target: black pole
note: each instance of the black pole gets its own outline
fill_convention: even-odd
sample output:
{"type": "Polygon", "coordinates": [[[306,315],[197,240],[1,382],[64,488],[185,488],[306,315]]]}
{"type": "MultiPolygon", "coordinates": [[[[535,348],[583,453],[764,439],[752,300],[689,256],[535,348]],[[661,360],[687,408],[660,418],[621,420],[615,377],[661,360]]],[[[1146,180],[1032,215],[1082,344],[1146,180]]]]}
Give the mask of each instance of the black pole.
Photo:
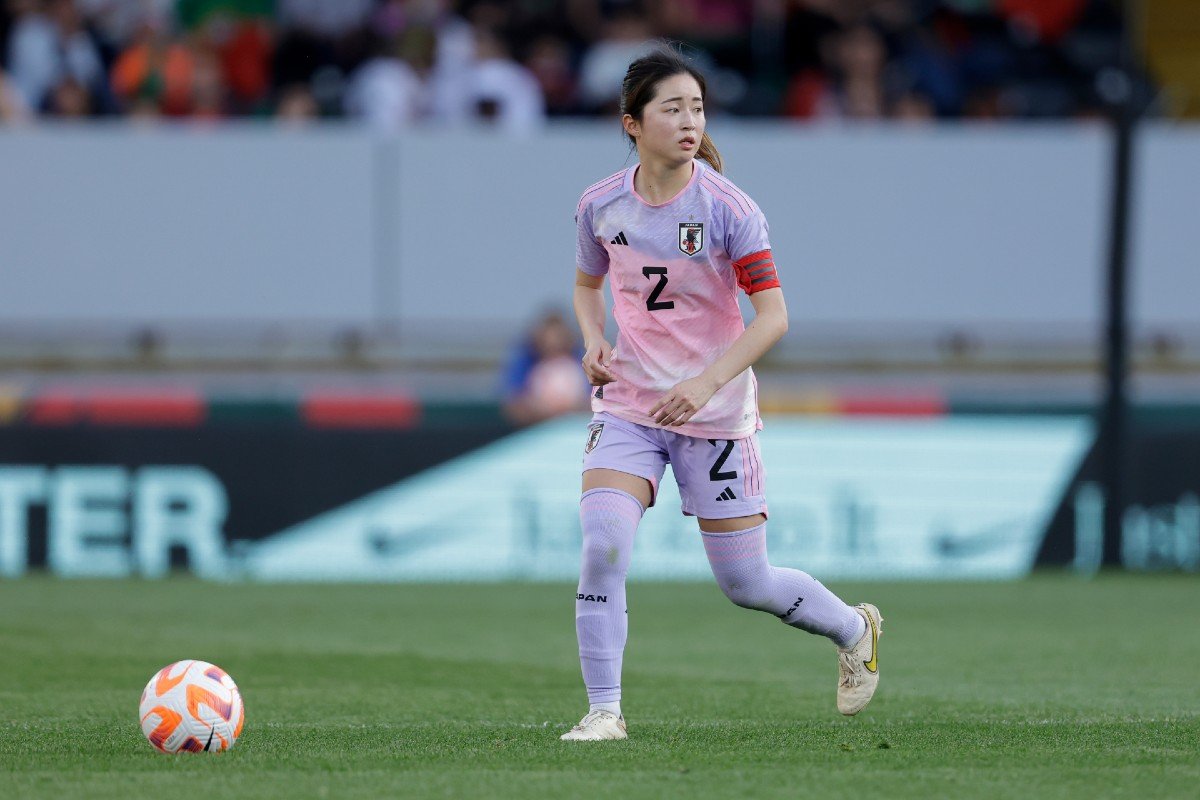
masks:
{"type": "Polygon", "coordinates": [[[1124,16],[1120,65],[1115,71],[1100,77],[1102,94],[1110,103],[1114,135],[1111,206],[1106,302],[1105,398],[1099,426],[1102,479],[1105,501],[1103,563],[1114,564],[1120,561],[1121,535],[1126,504],[1129,454],[1128,441],[1129,404],[1128,399],[1128,260],[1133,150],[1136,119],[1132,56],[1130,41],[1130,17],[1127,4],[1124,16]]]}

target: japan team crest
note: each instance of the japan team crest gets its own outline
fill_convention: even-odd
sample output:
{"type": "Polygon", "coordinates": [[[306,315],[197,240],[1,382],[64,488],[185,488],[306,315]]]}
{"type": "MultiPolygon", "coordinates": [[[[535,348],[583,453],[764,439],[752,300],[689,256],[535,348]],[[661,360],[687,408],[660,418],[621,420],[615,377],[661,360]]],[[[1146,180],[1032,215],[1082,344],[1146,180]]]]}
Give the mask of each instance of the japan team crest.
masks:
{"type": "Polygon", "coordinates": [[[585,454],[591,453],[599,443],[604,429],[604,423],[592,423],[588,425],[589,433],[588,439],[585,448],[585,454]]]}
{"type": "Polygon", "coordinates": [[[693,222],[680,223],[679,224],[679,250],[690,257],[702,251],[704,241],[703,223],[693,222]]]}

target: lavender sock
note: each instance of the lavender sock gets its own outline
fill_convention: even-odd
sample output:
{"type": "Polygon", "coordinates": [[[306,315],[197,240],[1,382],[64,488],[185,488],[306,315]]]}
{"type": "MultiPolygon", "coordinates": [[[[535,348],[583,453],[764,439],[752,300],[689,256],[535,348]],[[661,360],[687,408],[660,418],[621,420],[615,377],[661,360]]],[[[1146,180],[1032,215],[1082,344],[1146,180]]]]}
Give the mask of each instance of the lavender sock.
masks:
{"type": "Polygon", "coordinates": [[[639,501],[627,492],[609,488],[587,490],[582,496],[580,510],[583,538],[581,573],[576,602],[576,624],[582,673],[591,705],[619,703],[621,696],[621,668],[628,627],[625,586],[635,532],[644,511],[639,501]]]}
{"type": "Polygon", "coordinates": [[[768,561],[766,543],[766,523],[753,528],[728,534],[703,533],[703,542],[710,565],[720,587],[727,597],[737,605],[774,614],[787,624],[831,639],[840,647],[847,647],[858,639],[865,624],[860,615],[810,575],[798,570],[771,566],[768,561]]]}

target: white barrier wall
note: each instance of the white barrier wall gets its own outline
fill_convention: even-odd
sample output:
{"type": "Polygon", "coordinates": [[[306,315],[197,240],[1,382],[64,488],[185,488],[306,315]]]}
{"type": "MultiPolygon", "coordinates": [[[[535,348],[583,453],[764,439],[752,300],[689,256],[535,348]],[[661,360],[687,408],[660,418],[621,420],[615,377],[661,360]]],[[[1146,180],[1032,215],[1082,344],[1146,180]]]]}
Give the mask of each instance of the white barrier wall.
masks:
{"type": "Polygon", "coordinates": [[[268,128],[143,130],[118,126],[0,132],[0,270],[5,291],[0,292],[0,316],[7,321],[94,321],[109,322],[309,319],[337,321],[369,319],[373,313],[373,150],[369,138],[335,129],[293,133],[268,128]]]}
{"type": "MultiPolygon", "coordinates": [[[[298,131],[240,126],[202,129],[103,127],[0,130],[0,317],[9,322],[244,322],[395,323],[411,334],[465,321],[520,325],[548,303],[568,304],[573,266],[573,211],[582,188],[631,162],[615,125],[562,124],[533,139],[516,140],[483,133],[416,133],[389,140],[341,126],[298,131]]],[[[802,127],[717,121],[711,129],[727,160],[727,171],[766,211],[793,318],[817,324],[945,326],[1060,326],[1099,331],[1106,241],[1109,133],[1096,125],[802,127]]],[[[1139,138],[1133,295],[1138,324],[1160,328],[1195,323],[1190,299],[1199,295],[1200,128],[1150,127],[1139,138]]]]}
{"type": "Polygon", "coordinates": [[[1200,126],[1178,127],[1157,126],[1144,129],[1138,152],[1133,221],[1134,253],[1131,309],[1134,319],[1149,324],[1198,323],[1200,317],[1200,215],[1200,126]]]}

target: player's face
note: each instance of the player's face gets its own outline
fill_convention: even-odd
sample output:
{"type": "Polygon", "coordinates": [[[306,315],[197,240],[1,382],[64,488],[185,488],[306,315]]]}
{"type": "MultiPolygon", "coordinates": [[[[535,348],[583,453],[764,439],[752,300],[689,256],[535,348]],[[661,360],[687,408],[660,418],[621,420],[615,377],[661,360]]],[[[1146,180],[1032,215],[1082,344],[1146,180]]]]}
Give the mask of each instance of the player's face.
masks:
{"type": "Polygon", "coordinates": [[[691,75],[682,73],[664,79],[658,84],[654,97],[643,108],[641,121],[625,116],[626,128],[635,137],[640,155],[644,161],[648,155],[671,164],[683,164],[694,158],[705,130],[704,106],[699,85],[691,75]]]}

